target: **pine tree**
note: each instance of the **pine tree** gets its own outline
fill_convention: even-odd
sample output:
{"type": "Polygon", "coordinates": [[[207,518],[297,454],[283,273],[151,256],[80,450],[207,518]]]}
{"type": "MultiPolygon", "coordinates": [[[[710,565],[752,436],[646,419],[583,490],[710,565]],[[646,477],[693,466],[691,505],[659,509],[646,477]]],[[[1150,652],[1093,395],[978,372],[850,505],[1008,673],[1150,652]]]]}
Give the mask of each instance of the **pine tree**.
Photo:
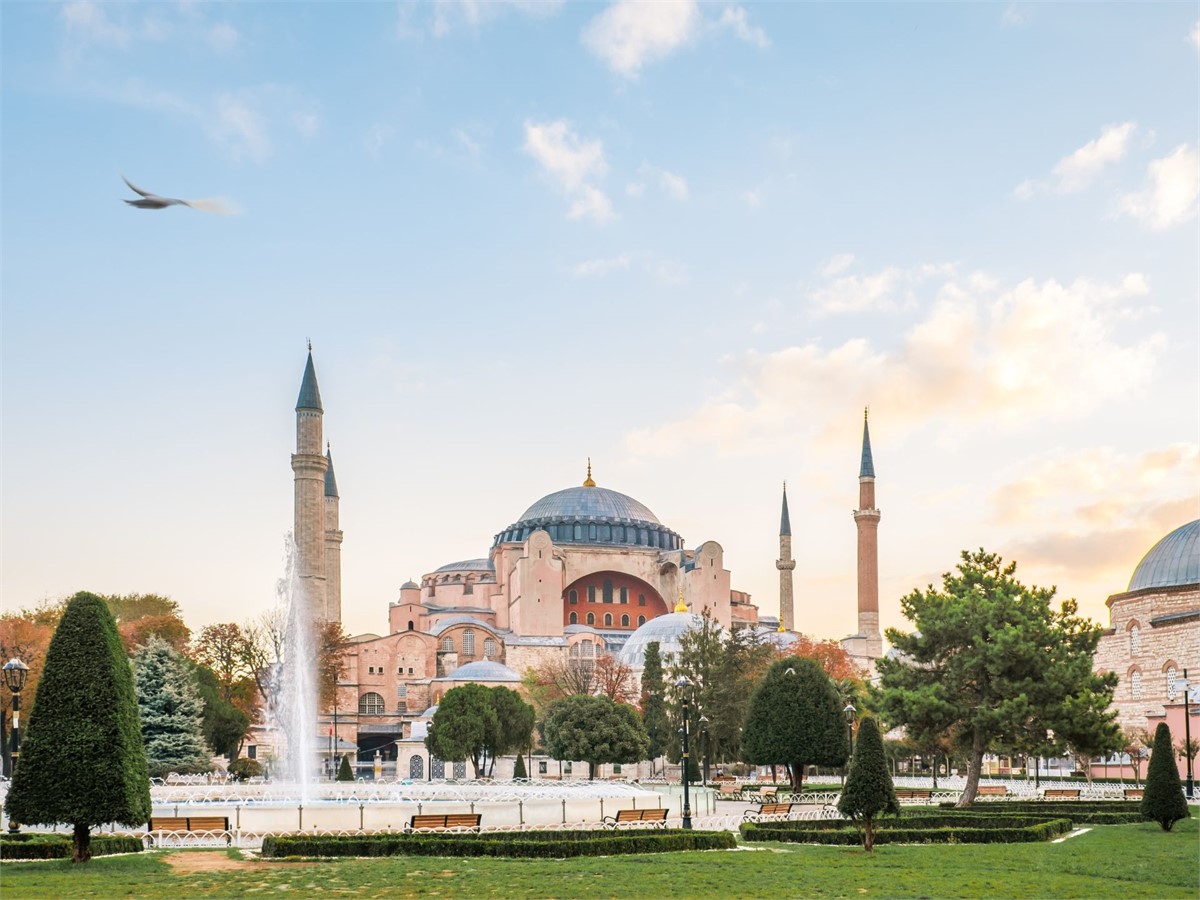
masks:
{"type": "Polygon", "coordinates": [[[868,716],[861,721],[845,785],[838,803],[838,810],[859,825],[865,851],[873,850],[875,817],[882,812],[898,816],[900,811],[886,760],[881,736],[875,720],[868,716]]]}
{"type": "Polygon", "coordinates": [[[134,657],[135,677],[142,731],[150,777],[161,777],[172,772],[184,774],[211,771],[210,750],[205,743],[202,731],[204,704],[189,667],[181,655],[162,639],[155,636],[134,657]]]}
{"type": "Polygon", "coordinates": [[[1169,727],[1164,721],[1157,726],[1140,809],[1146,819],[1158,822],[1164,831],[1170,831],[1176,821],[1191,817],[1184,795],[1174,755],[1169,727]]]}
{"type": "Polygon", "coordinates": [[[667,747],[671,729],[666,710],[664,681],[659,642],[655,641],[647,644],[644,659],[641,702],[643,723],[650,742],[648,756],[652,761],[661,757],[667,747]]]}
{"type": "Polygon", "coordinates": [[[90,858],[90,827],[112,822],[133,826],[146,824],[151,813],[149,781],[132,672],[111,613],[99,596],[81,592],[70,599],[49,647],[16,772],[7,798],[6,809],[12,820],[32,824],[68,823],[73,826],[73,860],[80,863],[90,858]]]}
{"type": "Polygon", "coordinates": [[[337,781],[346,782],[354,781],[354,775],[349,760],[349,756],[342,756],[336,778],[337,781]]]}

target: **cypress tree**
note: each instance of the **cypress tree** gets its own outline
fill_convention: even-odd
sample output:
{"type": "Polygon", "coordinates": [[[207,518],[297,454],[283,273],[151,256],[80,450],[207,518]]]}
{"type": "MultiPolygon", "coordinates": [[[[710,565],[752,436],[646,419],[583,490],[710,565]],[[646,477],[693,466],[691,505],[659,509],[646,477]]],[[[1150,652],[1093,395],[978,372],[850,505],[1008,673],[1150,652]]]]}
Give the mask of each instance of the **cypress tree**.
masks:
{"type": "Polygon", "coordinates": [[[900,811],[886,760],[881,736],[875,720],[868,716],[861,721],[845,785],[838,803],[838,810],[855,822],[859,828],[865,851],[873,850],[875,817],[882,812],[898,815],[900,811]]]}
{"type": "Polygon", "coordinates": [[[659,641],[647,643],[644,659],[642,678],[641,710],[644,727],[649,740],[648,758],[652,761],[660,758],[666,749],[671,732],[670,723],[666,712],[664,680],[659,641]]]}
{"type": "Polygon", "coordinates": [[[1176,821],[1190,817],[1173,751],[1169,726],[1164,722],[1157,726],[1140,809],[1146,819],[1158,822],[1164,831],[1170,831],[1176,821]]]}
{"type": "Polygon", "coordinates": [[[350,764],[348,756],[342,756],[336,778],[337,781],[346,782],[354,781],[354,776],[350,764]]]}
{"type": "Polygon", "coordinates": [[[69,823],[73,828],[73,860],[82,863],[90,858],[90,827],[112,822],[135,826],[147,823],[151,813],[149,781],[132,672],[111,613],[100,597],[83,591],[70,599],[50,644],[15,775],[5,805],[11,819],[30,824],[69,823]]]}
{"type": "Polygon", "coordinates": [[[528,778],[524,761],[524,757],[520,754],[518,754],[515,761],[513,776],[514,779],[524,779],[528,778]]]}
{"type": "Polygon", "coordinates": [[[161,777],[172,772],[185,774],[211,771],[210,750],[205,743],[202,731],[204,704],[189,668],[180,653],[156,635],[134,657],[135,676],[143,741],[145,746],[149,773],[152,777],[161,777]]]}

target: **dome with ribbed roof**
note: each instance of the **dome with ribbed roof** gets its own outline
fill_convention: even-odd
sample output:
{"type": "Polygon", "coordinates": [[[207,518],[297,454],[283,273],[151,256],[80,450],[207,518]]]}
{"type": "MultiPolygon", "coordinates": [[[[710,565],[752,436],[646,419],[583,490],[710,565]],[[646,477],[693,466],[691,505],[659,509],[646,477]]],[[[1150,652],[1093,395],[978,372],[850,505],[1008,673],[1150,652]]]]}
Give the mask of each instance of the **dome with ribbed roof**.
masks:
{"type": "Polygon", "coordinates": [[[1200,518],[1179,527],[1164,537],[1150,549],[1134,571],[1128,588],[1130,592],[1147,589],[1195,585],[1200,583],[1200,518]]]}
{"type": "Polygon", "coordinates": [[[490,660],[484,660],[468,663],[461,666],[450,674],[434,679],[434,681],[477,682],[521,682],[521,675],[511,668],[501,663],[490,660]]]}
{"type": "Polygon", "coordinates": [[[675,612],[656,617],[648,621],[633,632],[625,643],[619,655],[619,662],[639,671],[644,668],[646,647],[652,642],[658,642],[660,655],[666,660],[669,655],[673,657],[681,650],[681,638],[687,631],[700,628],[703,622],[701,616],[688,612],[675,612]]]}

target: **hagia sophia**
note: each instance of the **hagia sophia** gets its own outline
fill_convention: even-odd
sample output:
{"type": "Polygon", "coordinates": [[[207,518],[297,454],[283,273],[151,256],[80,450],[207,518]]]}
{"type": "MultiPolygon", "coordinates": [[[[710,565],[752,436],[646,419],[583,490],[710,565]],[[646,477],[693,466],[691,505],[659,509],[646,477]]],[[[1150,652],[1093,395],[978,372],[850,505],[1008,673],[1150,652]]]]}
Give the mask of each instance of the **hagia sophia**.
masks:
{"type": "MultiPolygon", "coordinates": [[[[638,500],[596,483],[589,460],[583,484],[550,492],[497,532],[485,555],[449,562],[400,587],[399,596],[388,605],[386,633],[354,635],[337,692],[337,716],[320,718],[321,734],[336,732],[341,747],[357,746],[360,761],[379,753],[410,777],[437,776],[438,760],[425,761],[422,741],[431,710],[446,691],[465,682],[518,687],[523,672],[553,658],[588,661],[608,653],[640,672],[647,642],[658,640],[665,651],[678,646],[678,637],[704,612],[724,628],[749,625],[783,647],[795,640],[790,519],[785,484],[780,521],[779,618],[761,614],[747,593],[735,589],[719,541],[705,540],[688,549],[683,538],[638,500]]],[[[1165,716],[1182,732],[1182,697],[1177,685],[1186,666],[1200,679],[1200,519],[1179,527],[1152,548],[1137,568],[1127,590],[1109,597],[1110,623],[1096,656],[1096,669],[1120,675],[1114,706],[1125,729],[1150,728],[1165,716]]],[[[332,458],[322,432],[323,409],[310,346],[296,408],[296,452],[292,455],[297,575],[317,618],[341,622],[339,499],[332,458]]],[[[878,528],[881,514],[875,505],[875,469],[865,416],[858,476],[859,503],[853,514],[857,532],[857,631],[840,642],[867,675],[884,651],[879,619],[878,528]]]]}

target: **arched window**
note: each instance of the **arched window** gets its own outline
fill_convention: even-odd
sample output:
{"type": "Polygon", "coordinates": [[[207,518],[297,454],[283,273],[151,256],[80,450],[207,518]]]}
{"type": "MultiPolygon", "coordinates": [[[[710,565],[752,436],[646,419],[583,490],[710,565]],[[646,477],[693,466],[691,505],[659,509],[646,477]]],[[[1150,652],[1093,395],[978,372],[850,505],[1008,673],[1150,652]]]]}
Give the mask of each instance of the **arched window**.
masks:
{"type": "Polygon", "coordinates": [[[1135,669],[1130,676],[1130,685],[1131,697],[1134,701],[1142,699],[1142,673],[1135,669]]]}
{"type": "Polygon", "coordinates": [[[613,601],[613,583],[611,579],[605,579],[603,583],[603,602],[610,605],[613,601]]]}
{"type": "Polygon", "coordinates": [[[621,626],[628,629],[630,620],[628,615],[624,614],[621,618],[621,626]]]}
{"type": "Polygon", "coordinates": [[[596,603],[596,589],[594,585],[587,586],[588,602],[591,603],[596,603]]]}
{"type": "Polygon", "coordinates": [[[475,649],[475,633],[473,629],[465,629],[463,633],[462,643],[464,655],[469,657],[474,655],[475,649]]]}
{"type": "Polygon", "coordinates": [[[385,710],[384,698],[379,693],[373,692],[367,692],[360,696],[358,711],[360,715],[376,716],[383,715],[385,710]]]}
{"type": "Polygon", "coordinates": [[[492,638],[485,638],[483,646],[484,646],[484,655],[486,659],[492,659],[496,657],[497,653],[497,646],[496,641],[492,638]]]}
{"type": "Polygon", "coordinates": [[[569,604],[573,605],[577,605],[578,601],[578,593],[576,589],[571,589],[568,594],[569,604]]]}
{"type": "Polygon", "coordinates": [[[466,594],[473,594],[473,579],[470,577],[468,577],[465,583],[463,593],[466,594]]]}
{"type": "Polygon", "coordinates": [[[441,650],[444,652],[454,652],[455,647],[453,638],[448,636],[442,639],[441,644],[441,650]]]}
{"type": "Polygon", "coordinates": [[[639,615],[637,621],[639,627],[645,624],[647,618],[643,615],[639,615]]]}
{"type": "Polygon", "coordinates": [[[573,625],[578,624],[578,616],[576,612],[572,611],[569,615],[569,624],[573,625]]]}
{"type": "Polygon", "coordinates": [[[422,779],[424,776],[424,766],[423,757],[419,755],[415,755],[410,758],[409,769],[409,775],[410,779],[422,779]]]}
{"type": "Polygon", "coordinates": [[[414,622],[413,620],[409,620],[407,624],[407,630],[411,631],[414,630],[414,622]]]}
{"type": "Polygon", "coordinates": [[[586,619],[586,624],[591,625],[595,625],[595,613],[588,612],[586,619]]]}
{"type": "Polygon", "coordinates": [[[629,593],[628,588],[623,586],[619,590],[619,602],[622,604],[628,604],[628,599],[629,593]]]}
{"type": "Polygon", "coordinates": [[[1167,700],[1174,700],[1178,695],[1178,689],[1177,670],[1174,664],[1169,663],[1165,670],[1167,700]]]}
{"type": "Polygon", "coordinates": [[[644,594],[639,594],[638,603],[639,606],[646,606],[646,598],[644,594]]]}
{"type": "Polygon", "coordinates": [[[613,617],[611,613],[606,613],[604,617],[604,623],[605,627],[611,627],[613,623],[613,617]]]}
{"type": "Polygon", "coordinates": [[[1135,656],[1140,655],[1141,647],[1141,631],[1139,626],[1135,623],[1129,627],[1130,652],[1131,656],[1135,656]]]}

